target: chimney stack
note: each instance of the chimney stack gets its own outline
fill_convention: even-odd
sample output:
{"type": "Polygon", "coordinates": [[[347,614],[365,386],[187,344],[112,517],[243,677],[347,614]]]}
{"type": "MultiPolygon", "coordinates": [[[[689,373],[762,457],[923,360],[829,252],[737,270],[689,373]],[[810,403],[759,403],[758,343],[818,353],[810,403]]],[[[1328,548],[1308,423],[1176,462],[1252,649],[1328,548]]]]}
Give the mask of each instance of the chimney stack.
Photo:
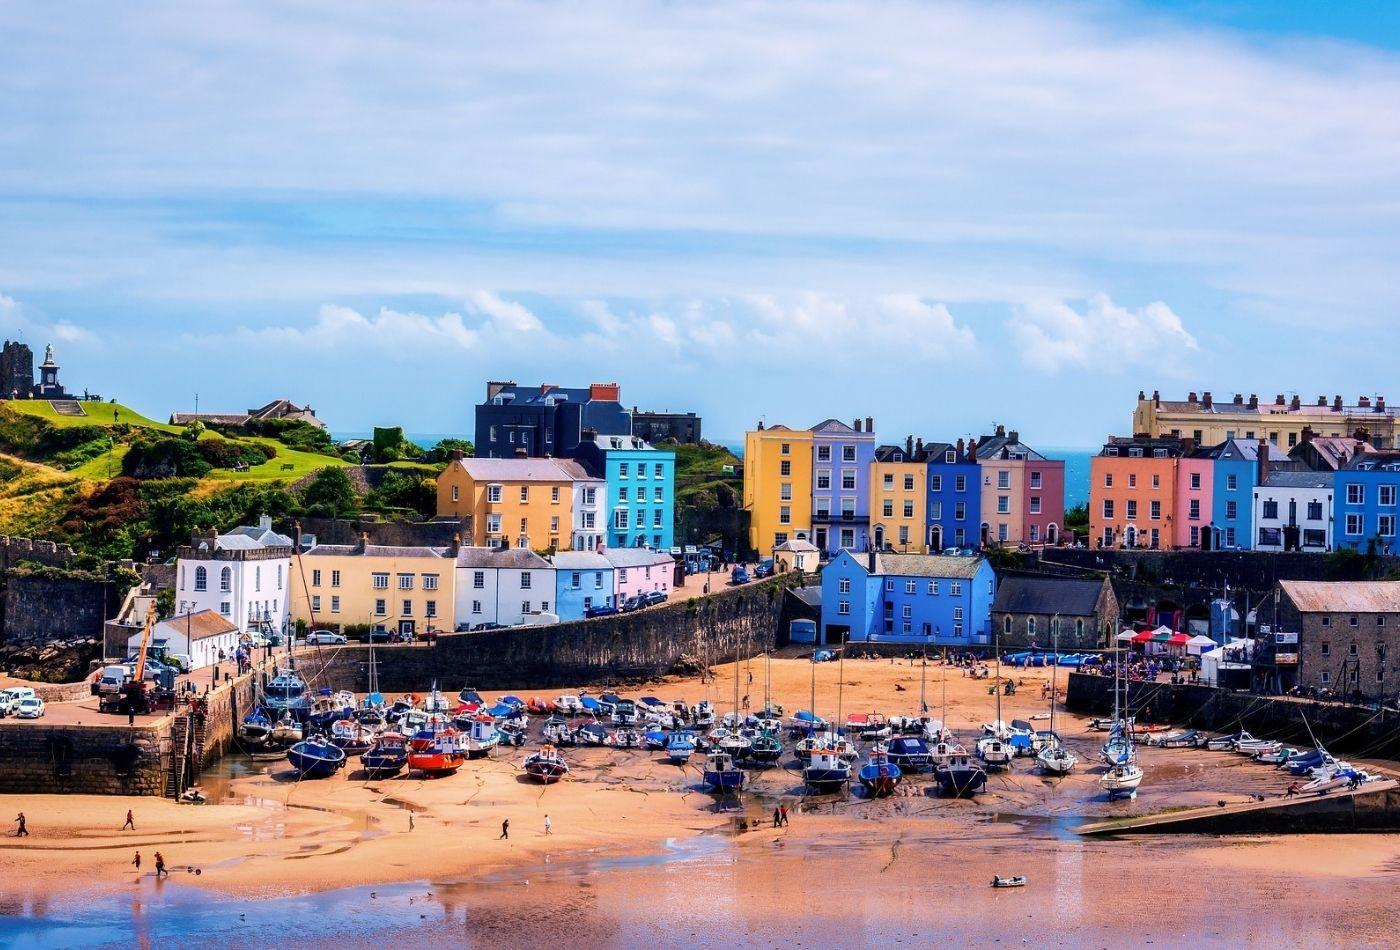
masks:
{"type": "Polygon", "coordinates": [[[462,536],[460,532],[454,533],[452,543],[449,548],[452,557],[454,558],[459,554],[462,544],[462,536]]]}
{"type": "Polygon", "coordinates": [[[1304,444],[1310,443],[1315,436],[1314,432],[1310,426],[1304,426],[1300,434],[1300,442],[1304,444]]]}
{"type": "Polygon", "coordinates": [[[1197,401],[1197,394],[1195,391],[1191,391],[1188,395],[1188,402],[1194,405],[1197,401]]]}
{"type": "Polygon", "coordinates": [[[1290,404],[1290,408],[1295,411],[1300,410],[1301,406],[1301,400],[1299,395],[1295,394],[1292,398],[1290,404]]]}
{"type": "Polygon", "coordinates": [[[764,423],[762,419],[760,419],[757,424],[757,431],[764,431],[765,427],[764,423]]]}
{"type": "Polygon", "coordinates": [[[1160,390],[1154,390],[1153,395],[1153,403],[1155,408],[1160,408],[1161,402],[1160,390]]]}
{"type": "Polygon", "coordinates": [[[956,443],[956,458],[959,462],[963,460],[966,446],[964,439],[959,438],[956,443]]]}
{"type": "Polygon", "coordinates": [[[873,547],[868,550],[868,569],[869,573],[874,574],[878,571],[877,556],[876,550],[873,547]]]}
{"type": "Polygon", "coordinates": [[[1343,408],[1343,403],[1341,395],[1334,395],[1333,406],[1333,411],[1340,412],[1343,408]]]}
{"type": "Polygon", "coordinates": [[[1379,413],[1385,413],[1386,411],[1385,399],[1384,395],[1379,395],[1376,397],[1375,410],[1379,413]]]}
{"type": "Polygon", "coordinates": [[[464,452],[460,449],[453,449],[450,454],[452,462],[461,461],[464,459],[464,452]]]}
{"type": "Polygon", "coordinates": [[[1370,409],[1370,396],[1362,395],[1358,397],[1358,407],[1365,409],[1370,409]]]}
{"type": "Polygon", "coordinates": [[[1319,395],[1316,405],[1319,407],[1324,407],[1328,404],[1325,396],[1319,395]]]}
{"type": "Polygon", "coordinates": [[[1283,394],[1276,395],[1275,404],[1277,406],[1281,406],[1285,405],[1285,398],[1283,394]]]}
{"type": "Polygon", "coordinates": [[[1140,389],[1138,396],[1138,401],[1140,402],[1145,401],[1146,397],[1145,391],[1140,389]]]}
{"type": "Polygon", "coordinates": [[[872,417],[867,416],[865,419],[866,432],[873,433],[874,429],[872,417]]]}
{"type": "Polygon", "coordinates": [[[1213,404],[1212,399],[1212,395],[1210,391],[1205,391],[1202,395],[1201,403],[1204,409],[1211,409],[1213,404]]]}
{"type": "Polygon", "coordinates": [[[1233,399],[1233,403],[1236,405],[1243,405],[1244,403],[1243,395],[1239,393],[1235,393],[1233,399]]]}
{"type": "Polygon", "coordinates": [[[916,453],[921,456],[923,455],[924,451],[924,443],[921,437],[916,440],[916,453]]]}
{"type": "Polygon", "coordinates": [[[995,435],[998,437],[1005,437],[1006,431],[1004,425],[998,424],[995,428],[995,435]]]}
{"type": "Polygon", "coordinates": [[[861,432],[861,420],[857,417],[853,422],[853,429],[857,432],[861,432]]]}
{"type": "Polygon", "coordinates": [[[1017,430],[1011,430],[1008,434],[1008,438],[1009,442],[1019,444],[1019,434],[1017,430]]]}
{"type": "Polygon", "coordinates": [[[1251,409],[1258,409],[1259,402],[1257,394],[1251,394],[1249,398],[1248,407],[1251,409]]]}
{"type": "Polygon", "coordinates": [[[914,451],[914,442],[912,434],[906,437],[906,459],[911,459],[914,451]]]}

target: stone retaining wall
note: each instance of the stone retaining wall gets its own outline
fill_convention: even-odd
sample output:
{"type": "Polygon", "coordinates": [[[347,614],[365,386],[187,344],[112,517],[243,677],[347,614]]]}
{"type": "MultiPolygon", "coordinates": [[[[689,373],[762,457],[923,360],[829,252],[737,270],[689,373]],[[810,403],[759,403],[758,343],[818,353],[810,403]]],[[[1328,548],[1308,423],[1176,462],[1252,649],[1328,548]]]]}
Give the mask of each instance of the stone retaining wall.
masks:
{"type": "Polygon", "coordinates": [[[46,727],[40,725],[0,722],[0,793],[23,794],[62,793],[160,795],[163,789],[161,749],[169,743],[169,719],[156,726],[136,726],[116,725],[117,717],[113,717],[114,725],[46,727]]]}

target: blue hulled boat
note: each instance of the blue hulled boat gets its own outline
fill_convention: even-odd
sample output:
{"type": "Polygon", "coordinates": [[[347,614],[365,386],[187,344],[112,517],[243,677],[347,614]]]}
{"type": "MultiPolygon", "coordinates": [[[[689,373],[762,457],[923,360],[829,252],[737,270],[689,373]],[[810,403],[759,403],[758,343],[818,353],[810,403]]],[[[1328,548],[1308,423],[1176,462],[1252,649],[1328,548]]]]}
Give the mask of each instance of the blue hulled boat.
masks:
{"type": "Polygon", "coordinates": [[[332,743],[321,738],[314,738],[297,743],[288,750],[287,757],[293,768],[305,778],[324,778],[332,775],[346,764],[347,756],[345,751],[332,743]]]}
{"type": "Polygon", "coordinates": [[[860,783],[867,788],[872,797],[883,797],[892,794],[899,783],[902,775],[900,767],[891,761],[887,752],[871,752],[871,754],[858,773],[860,783]]]}
{"type": "Polygon", "coordinates": [[[925,769],[930,765],[930,750],[926,741],[921,736],[905,735],[892,738],[888,745],[889,760],[903,769],[914,771],[925,769]]]}
{"type": "Polygon", "coordinates": [[[738,792],[742,787],[744,782],[744,772],[735,765],[732,755],[724,752],[712,752],[707,757],[702,781],[713,791],[724,793],[738,792]]]}
{"type": "Polygon", "coordinates": [[[840,792],[850,780],[851,771],[850,766],[835,748],[819,748],[811,750],[810,763],[803,769],[803,778],[806,785],[819,792],[840,792]]]}
{"type": "Polygon", "coordinates": [[[668,760],[674,764],[683,765],[689,761],[696,748],[696,738],[694,734],[688,731],[678,731],[671,734],[666,743],[665,749],[668,760]]]}
{"type": "Polygon", "coordinates": [[[362,767],[369,778],[387,778],[397,774],[406,766],[408,758],[408,749],[406,739],[397,733],[385,733],[378,736],[373,746],[360,757],[362,767]]]}

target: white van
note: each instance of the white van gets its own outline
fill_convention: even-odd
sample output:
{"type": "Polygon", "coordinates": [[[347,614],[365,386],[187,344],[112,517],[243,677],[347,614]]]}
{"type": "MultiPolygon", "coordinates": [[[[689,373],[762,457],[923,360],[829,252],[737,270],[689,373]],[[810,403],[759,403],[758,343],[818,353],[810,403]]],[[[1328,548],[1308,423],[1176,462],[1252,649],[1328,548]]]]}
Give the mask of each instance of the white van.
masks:
{"type": "Polygon", "coordinates": [[[119,694],[132,677],[132,670],[126,665],[110,665],[103,668],[98,681],[98,695],[114,695],[119,694]]]}

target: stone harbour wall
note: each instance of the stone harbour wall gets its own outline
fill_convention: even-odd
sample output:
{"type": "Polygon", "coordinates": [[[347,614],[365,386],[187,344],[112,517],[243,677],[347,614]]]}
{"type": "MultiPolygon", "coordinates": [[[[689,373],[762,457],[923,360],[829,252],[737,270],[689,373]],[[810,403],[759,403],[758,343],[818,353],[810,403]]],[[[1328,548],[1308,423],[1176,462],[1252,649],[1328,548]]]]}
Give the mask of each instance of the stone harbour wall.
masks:
{"type": "Polygon", "coordinates": [[[161,749],[169,743],[169,720],[155,726],[115,725],[119,717],[112,717],[114,725],[46,727],[41,724],[0,723],[0,794],[41,794],[45,793],[161,795],[163,787],[161,749]]]}

